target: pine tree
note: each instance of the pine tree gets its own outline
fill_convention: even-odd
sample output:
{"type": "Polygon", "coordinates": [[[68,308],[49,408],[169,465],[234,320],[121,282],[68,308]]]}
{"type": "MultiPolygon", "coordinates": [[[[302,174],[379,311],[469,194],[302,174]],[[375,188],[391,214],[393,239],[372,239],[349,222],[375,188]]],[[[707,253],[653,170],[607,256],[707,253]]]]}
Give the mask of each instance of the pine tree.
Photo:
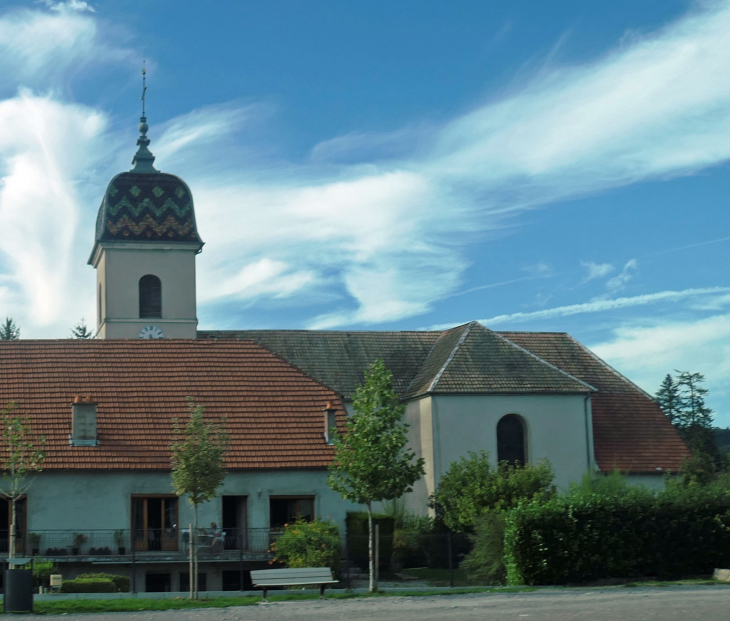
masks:
{"type": "Polygon", "coordinates": [[[79,339],[88,339],[92,337],[93,333],[88,327],[85,322],[83,317],[72,329],[72,338],[79,339]]]}
{"type": "Polygon", "coordinates": [[[12,318],[6,317],[5,321],[0,327],[0,340],[18,340],[20,337],[20,330],[12,318]]]}
{"type": "Polygon", "coordinates": [[[683,428],[699,427],[707,429],[712,428],[713,416],[713,410],[706,406],[704,399],[708,392],[707,388],[700,385],[706,380],[702,373],[680,372],[677,381],[677,385],[680,401],[680,414],[678,425],[683,428]]]}
{"type": "Polygon", "coordinates": [[[678,386],[670,374],[667,374],[655,396],[656,401],[664,413],[672,424],[676,424],[680,417],[681,413],[681,401],[678,386]]]}
{"type": "Polygon", "coordinates": [[[415,453],[408,450],[407,425],[401,422],[406,408],[393,388],[393,376],[381,360],[377,360],[366,371],[364,384],[357,387],[353,404],[355,413],[347,419],[344,437],[334,436],[334,460],[330,467],[329,486],[347,500],[366,505],[368,514],[370,592],[377,590],[374,578],[372,502],[376,501],[393,500],[412,490],[412,486],[423,474],[423,458],[415,459],[415,453]]]}

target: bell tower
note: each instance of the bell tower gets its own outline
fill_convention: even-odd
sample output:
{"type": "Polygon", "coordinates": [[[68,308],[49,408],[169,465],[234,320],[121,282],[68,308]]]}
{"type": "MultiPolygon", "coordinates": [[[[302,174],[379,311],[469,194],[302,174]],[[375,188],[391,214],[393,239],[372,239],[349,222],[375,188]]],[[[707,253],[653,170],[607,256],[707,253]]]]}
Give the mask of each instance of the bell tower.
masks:
{"type": "Polygon", "coordinates": [[[144,110],[139,125],[138,149],[132,161],[134,169],[115,176],[108,185],[98,213],[94,245],[88,262],[97,271],[97,338],[111,339],[128,338],[196,338],[197,330],[195,258],[204,246],[196,227],[192,195],[186,183],[178,177],[158,171],[153,166],[155,157],[149,150],[148,127],[144,110]]]}

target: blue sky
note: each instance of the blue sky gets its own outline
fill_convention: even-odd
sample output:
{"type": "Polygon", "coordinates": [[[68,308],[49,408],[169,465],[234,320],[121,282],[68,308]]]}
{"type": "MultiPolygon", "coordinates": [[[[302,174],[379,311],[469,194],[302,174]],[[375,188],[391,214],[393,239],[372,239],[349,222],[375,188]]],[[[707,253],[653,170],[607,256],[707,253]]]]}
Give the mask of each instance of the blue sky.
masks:
{"type": "Polygon", "coordinates": [[[94,273],[87,263],[95,214],[110,176],[129,167],[135,147],[142,59],[147,60],[149,133],[159,169],[184,176],[193,190],[199,227],[206,245],[198,264],[199,316],[202,328],[414,329],[444,327],[478,318],[493,329],[568,331],[650,392],[673,369],[705,372],[719,424],[730,425],[730,224],[726,198],[730,189],[730,1],[552,2],[311,2],[65,1],[3,3],[0,17],[0,315],[15,316],[24,337],[63,338],[80,316],[94,321],[94,273]]]}

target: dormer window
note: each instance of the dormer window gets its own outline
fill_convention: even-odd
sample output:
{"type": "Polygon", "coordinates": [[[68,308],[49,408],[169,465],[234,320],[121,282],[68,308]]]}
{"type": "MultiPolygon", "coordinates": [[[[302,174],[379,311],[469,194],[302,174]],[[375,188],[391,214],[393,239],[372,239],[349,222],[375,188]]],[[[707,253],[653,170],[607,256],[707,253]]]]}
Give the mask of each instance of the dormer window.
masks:
{"type": "Polygon", "coordinates": [[[161,280],[156,276],[148,274],[142,277],[139,282],[139,318],[162,318],[161,280]]]}
{"type": "Polygon", "coordinates": [[[82,397],[76,396],[72,405],[72,432],[69,438],[71,446],[98,446],[97,427],[97,404],[92,400],[91,396],[82,397]]]}

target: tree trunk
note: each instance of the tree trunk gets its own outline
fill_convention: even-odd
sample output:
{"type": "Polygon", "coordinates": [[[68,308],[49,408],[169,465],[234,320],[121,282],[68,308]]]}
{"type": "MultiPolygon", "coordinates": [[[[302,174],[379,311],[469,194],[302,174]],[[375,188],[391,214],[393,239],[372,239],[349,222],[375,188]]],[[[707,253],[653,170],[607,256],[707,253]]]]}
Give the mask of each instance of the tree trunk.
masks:
{"type": "Polygon", "coordinates": [[[372,507],[371,503],[368,503],[368,533],[369,555],[369,592],[375,592],[377,589],[377,585],[375,581],[373,546],[373,530],[372,507]]]}
{"type": "Polygon", "coordinates": [[[15,496],[12,496],[11,501],[11,520],[9,541],[8,564],[10,569],[14,568],[13,560],[15,556],[16,540],[16,517],[17,513],[16,508],[16,500],[15,496]]]}
{"type": "Polygon", "coordinates": [[[193,573],[190,577],[191,583],[194,585],[193,590],[193,597],[196,601],[199,597],[198,588],[198,545],[197,541],[198,537],[198,507],[196,503],[194,507],[194,525],[196,540],[194,550],[194,564],[193,573]]]}
{"type": "Polygon", "coordinates": [[[192,601],[193,598],[193,585],[192,578],[194,566],[194,560],[193,553],[194,549],[193,534],[193,525],[189,523],[189,548],[188,552],[189,556],[189,575],[191,579],[189,581],[189,596],[192,601]]]}

